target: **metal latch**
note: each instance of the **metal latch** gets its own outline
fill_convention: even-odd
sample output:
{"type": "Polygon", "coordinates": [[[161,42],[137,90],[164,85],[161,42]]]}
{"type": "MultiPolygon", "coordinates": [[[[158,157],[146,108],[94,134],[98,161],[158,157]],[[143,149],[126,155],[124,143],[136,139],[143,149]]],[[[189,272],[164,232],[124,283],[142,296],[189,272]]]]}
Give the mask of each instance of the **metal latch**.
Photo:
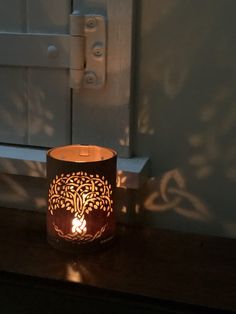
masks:
{"type": "Polygon", "coordinates": [[[0,65],[9,66],[36,67],[56,68],[69,69],[70,75],[70,87],[77,89],[81,87],[98,89],[104,86],[106,77],[106,28],[104,16],[99,15],[80,15],[80,11],[74,11],[70,16],[70,34],[53,34],[31,33],[18,33],[0,32],[0,65]]]}

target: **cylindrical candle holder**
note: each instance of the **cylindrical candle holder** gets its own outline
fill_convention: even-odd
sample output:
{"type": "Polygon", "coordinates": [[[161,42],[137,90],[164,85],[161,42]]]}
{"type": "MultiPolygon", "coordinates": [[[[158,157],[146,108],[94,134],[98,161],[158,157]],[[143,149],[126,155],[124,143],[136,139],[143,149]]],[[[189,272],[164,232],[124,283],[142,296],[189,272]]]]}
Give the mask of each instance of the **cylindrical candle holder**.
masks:
{"type": "Polygon", "coordinates": [[[47,230],[48,242],[54,247],[62,250],[75,252],[96,250],[111,243],[114,237],[115,231],[114,199],[114,195],[116,184],[116,163],[117,155],[115,151],[111,149],[97,146],[72,145],[53,148],[47,152],[48,198],[47,223],[47,230]]]}

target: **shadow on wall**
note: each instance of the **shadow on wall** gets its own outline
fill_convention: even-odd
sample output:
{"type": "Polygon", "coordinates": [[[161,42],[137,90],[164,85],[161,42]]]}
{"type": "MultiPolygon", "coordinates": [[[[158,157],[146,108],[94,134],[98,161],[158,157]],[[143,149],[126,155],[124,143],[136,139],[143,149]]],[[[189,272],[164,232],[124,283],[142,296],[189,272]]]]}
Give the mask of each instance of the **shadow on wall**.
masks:
{"type": "MultiPolygon", "coordinates": [[[[236,1],[210,0],[203,1],[185,0],[140,1],[140,15],[141,20],[138,57],[139,67],[137,86],[138,90],[137,129],[135,146],[137,155],[149,155],[151,159],[153,175],[159,177],[164,174],[164,178],[169,176],[171,169],[178,169],[188,183],[188,190],[192,196],[196,195],[208,205],[191,200],[184,191],[183,180],[177,179],[182,195],[175,188],[169,191],[172,196],[168,201],[165,194],[157,189],[152,197],[155,198],[155,211],[160,213],[168,207],[180,197],[194,203],[197,207],[195,214],[205,217],[215,217],[210,223],[220,226],[224,225],[222,233],[236,234],[236,202],[235,198],[236,166],[236,92],[235,88],[236,76],[235,56],[236,52],[235,32],[236,22],[234,14],[236,7],[236,1]],[[165,201],[163,206],[158,203],[161,198],[165,201]]],[[[173,203],[172,210],[175,215],[181,211],[185,216],[189,214],[173,203]]],[[[191,229],[193,225],[183,222],[185,229],[191,229]]],[[[161,215],[157,215],[155,220],[157,225],[161,215]]],[[[178,221],[173,214],[171,218],[178,221]]]]}

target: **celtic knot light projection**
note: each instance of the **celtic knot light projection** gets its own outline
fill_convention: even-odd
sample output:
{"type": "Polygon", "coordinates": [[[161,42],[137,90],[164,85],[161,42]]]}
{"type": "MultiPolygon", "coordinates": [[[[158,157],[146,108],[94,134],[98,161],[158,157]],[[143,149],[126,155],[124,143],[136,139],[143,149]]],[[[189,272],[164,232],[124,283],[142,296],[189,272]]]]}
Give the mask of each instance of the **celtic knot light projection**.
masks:
{"type": "Polygon", "coordinates": [[[100,218],[102,211],[102,216],[109,217],[113,211],[113,201],[111,198],[112,192],[112,188],[111,186],[104,176],[95,175],[80,171],[67,174],[56,175],[49,187],[49,203],[48,210],[52,216],[56,215],[58,211],[67,211],[69,215],[72,215],[70,228],[66,232],[54,220],[53,224],[54,228],[58,235],[66,240],[70,241],[77,240],[75,241],[87,242],[92,241],[100,237],[101,237],[107,226],[106,218],[103,223],[98,225],[97,229],[96,229],[91,232],[88,225],[90,215],[95,211],[100,212],[100,218]]]}

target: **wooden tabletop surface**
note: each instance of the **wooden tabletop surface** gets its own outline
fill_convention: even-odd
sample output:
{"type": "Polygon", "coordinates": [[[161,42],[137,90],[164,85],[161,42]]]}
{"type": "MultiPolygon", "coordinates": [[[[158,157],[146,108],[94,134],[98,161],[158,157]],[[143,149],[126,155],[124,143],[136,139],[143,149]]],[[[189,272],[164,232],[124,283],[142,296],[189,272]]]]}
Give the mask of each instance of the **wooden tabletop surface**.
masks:
{"type": "Polygon", "coordinates": [[[66,282],[71,282],[124,293],[203,306],[212,308],[225,309],[236,311],[236,240],[180,233],[164,230],[119,225],[117,229],[117,240],[113,247],[101,252],[88,255],[75,256],[55,250],[47,244],[45,222],[45,215],[41,213],[0,208],[0,271],[26,275],[66,282]]]}

